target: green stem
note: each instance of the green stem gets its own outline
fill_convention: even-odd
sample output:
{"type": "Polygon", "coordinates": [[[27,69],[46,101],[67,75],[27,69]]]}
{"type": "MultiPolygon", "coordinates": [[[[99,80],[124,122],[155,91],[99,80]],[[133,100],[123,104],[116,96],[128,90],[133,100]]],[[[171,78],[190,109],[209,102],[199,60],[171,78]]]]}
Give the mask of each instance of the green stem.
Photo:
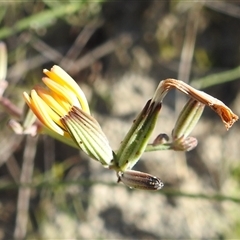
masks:
{"type": "Polygon", "coordinates": [[[172,145],[172,143],[165,143],[163,144],[156,145],[150,144],[148,144],[145,150],[145,152],[159,151],[162,150],[170,150],[172,145]]]}
{"type": "Polygon", "coordinates": [[[219,73],[208,75],[208,76],[191,81],[191,86],[196,87],[194,88],[203,89],[212,86],[224,83],[235,80],[239,78],[240,78],[240,66],[230,70],[219,73]]]}
{"type": "MultiPolygon", "coordinates": [[[[117,183],[109,182],[98,181],[82,180],[78,180],[76,181],[42,181],[38,183],[20,184],[5,182],[7,183],[1,183],[0,186],[0,191],[13,189],[17,189],[21,187],[34,188],[55,188],[58,186],[65,186],[76,185],[87,186],[91,186],[99,184],[111,187],[125,187],[125,186],[117,183]]],[[[174,189],[167,188],[159,191],[156,193],[161,194],[170,197],[183,197],[197,199],[201,199],[219,201],[229,201],[237,203],[240,203],[240,198],[236,197],[228,196],[217,193],[215,194],[193,193],[182,192],[174,189]]],[[[132,191],[136,191],[138,190],[134,190],[132,191]]]]}
{"type": "Polygon", "coordinates": [[[159,191],[159,194],[162,194],[169,197],[185,197],[189,198],[204,199],[208,200],[223,201],[230,201],[238,203],[240,203],[240,198],[230,196],[226,196],[221,194],[209,194],[197,193],[191,194],[193,193],[182,192],[177,190],[171,189],[167,189],[159,191]]]}

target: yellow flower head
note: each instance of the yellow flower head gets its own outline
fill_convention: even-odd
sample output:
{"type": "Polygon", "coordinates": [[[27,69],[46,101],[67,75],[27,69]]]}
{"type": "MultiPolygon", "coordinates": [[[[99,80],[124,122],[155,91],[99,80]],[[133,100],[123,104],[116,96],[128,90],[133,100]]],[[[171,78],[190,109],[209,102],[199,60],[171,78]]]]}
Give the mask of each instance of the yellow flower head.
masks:
{"type": "Polygon", "coordinates": [[[109,165],[113,157],[112,152],[107,139],[97,121],[91,116],[87,100],[83,92],[76,82],[61,68],[56,65],[52,67],[51,71],[44,69],[43,71],[47,76],[42,79],[45,84],[48,88],[44,88],[38,86],[31,90],[30,94],[24,92],[23,95],[28,105],[40,121],[47,129],[50,135],[55,135],[58,139],[80,148],[93,158],[100,161],[104,165],[109,165]]]}

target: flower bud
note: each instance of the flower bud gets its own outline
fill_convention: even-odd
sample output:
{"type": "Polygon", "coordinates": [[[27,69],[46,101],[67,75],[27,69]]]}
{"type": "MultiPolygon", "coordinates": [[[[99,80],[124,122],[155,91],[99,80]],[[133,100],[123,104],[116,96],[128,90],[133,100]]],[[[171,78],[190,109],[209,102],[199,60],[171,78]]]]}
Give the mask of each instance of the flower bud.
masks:
{"type": "Polygon", "coordinates": [[[173,139],[184,138],[186,138],[192,131],[196,125],[201,116],[204,109],[205,105],[195,100],[191,99],[189,99],[189,100],[184,107],[180,113],[174,128],[172,132],[172,135],[173,139]]]}
{"type": "Polygon", "coordinates": [[[91,116],[87,113],[80,109],[76,107],[72,107],[68,114],[61,118],[61,122],[72,138],[81,149],[87,154],[94,159],[100,161],[103,166],[108,167],[113,159],[113,152],[106,137],[97,121],[91,116]]]}
{"type": "Polygon", "coordinates": [[[157,146],[158,145],[167,143],[169,140],[169,136],[166,134],[164,133],[162,133],[158,135],[155,139],[152,144],[153,146],[157,146]]]}
{"type": "Polygon", "coordinates": [[[126,171],[118,173],[118,178],[119,176],[118,182],[122,182],[129,187],[143,190],[157,190],[161,189],[164,185],[162,181],[157,177],[151,175],[147,173],[145,173],[138,171],[130,170],[126,170],[126,171]]]}
{"type": "Polygon", "coordinates": [[[175,139],[171,144],[170,150],[171,149],[177,151],[190,151],[192,150],[197,146],[198,142],[196,138],[194,137],[186,137],[188,138],[180,137],[182,138],[175,139]]]}
{"type": "Polygon", "coordinates": [[[8,57],[6,44],[4,42],[0,42],[0,82],[5,80],[7,75],[7,62],[8,57]]]}
{"type": "Polygon", "coordinates": [[[114,163],[117,169],[124,172],[125,170],[130,169],[135,165],[145,150],[152,132],[155,126],[161,107],[161,102],[155,102],[153,98],[147,102],[145,106],[136,119],[133,124],[126,136],[122,142],[120,147],[114,158],[114,163]]]}
{"type": "Polygon", "coordinates": [[[25,100],[30,108],[41,123],[42,125],[42,131],[70,145],[81,149],[92,158],[99,161],[104,167],[110,167],[113,157],[113,152],[104,133],[96,119],[91,116],[87,100],[83,92],[76,82],[61,68],[55,65],[50,71],[45,69],[44,72],[47,76],[42,79],[45,84],[48,88],[44,88],[38,86],[31,90],[30,94],[24,93],[25,100]]]}

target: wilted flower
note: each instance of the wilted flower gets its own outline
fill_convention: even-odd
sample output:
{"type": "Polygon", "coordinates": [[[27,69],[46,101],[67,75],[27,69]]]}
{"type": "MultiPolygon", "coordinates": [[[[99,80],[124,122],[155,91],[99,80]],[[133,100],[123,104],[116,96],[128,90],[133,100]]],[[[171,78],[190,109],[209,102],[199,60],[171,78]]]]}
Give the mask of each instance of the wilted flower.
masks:
{"type": "Polygon", "coordinates": [[[87,100],[83,92],[75,81],[61,68],[56,65],[52,67],[51,71],[46,70],[42,71],[48,76],[42,79],[45,84],[48,88],[45,88],[38,86],[31,90],[30,94],[24,93],[24,97],[28,105],[40,121],[46,128],[48,133],[63,141],[80,148],[91,157],[101,162],[104,166],[108,166],[113,158],[112,150],[105,135],[97,121],[91,116],[87,100]]]}
{"type": "Polygon", "coordinates": [[[223,102],[204,92],[196,89],[184,82],[179,80],[169,78],[162,81],[160,83],[156,92],[155,92],[158,96],[162,97],[162,96],[167,94],[168,91],[175,88],[176,89],[187,95],[193,99],[205,105],[210,107],[213,110],[219,115],[227,130],[229,130],[232,126],[239,118],[236,114],[234,114],[230,108],[226,106],[223,102]]]}

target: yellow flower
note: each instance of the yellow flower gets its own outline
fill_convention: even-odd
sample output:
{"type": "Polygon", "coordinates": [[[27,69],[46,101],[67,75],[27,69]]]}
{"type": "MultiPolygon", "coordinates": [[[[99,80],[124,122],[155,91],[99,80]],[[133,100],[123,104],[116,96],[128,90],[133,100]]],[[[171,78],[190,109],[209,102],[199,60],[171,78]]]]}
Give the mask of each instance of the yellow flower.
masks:
{"type": "Polygon", "coordinates": [[[91,157],[101,162],[105,166],[109,166],[113,158],[113,154],[106,137],[97,121],[91,116],[87,100],[83,92],[76,82],[61,68],[56,65],[52,67],[51,71],[44,69],[43,71],[47,76],[42,79],[45,84],[48,88],[44,88],[38,86],[31,90],[30,94],[23,93],[25,100],[30,108],[43,125],[46,127],[47,133],[73,146],[79,147],[91,157]]]}

